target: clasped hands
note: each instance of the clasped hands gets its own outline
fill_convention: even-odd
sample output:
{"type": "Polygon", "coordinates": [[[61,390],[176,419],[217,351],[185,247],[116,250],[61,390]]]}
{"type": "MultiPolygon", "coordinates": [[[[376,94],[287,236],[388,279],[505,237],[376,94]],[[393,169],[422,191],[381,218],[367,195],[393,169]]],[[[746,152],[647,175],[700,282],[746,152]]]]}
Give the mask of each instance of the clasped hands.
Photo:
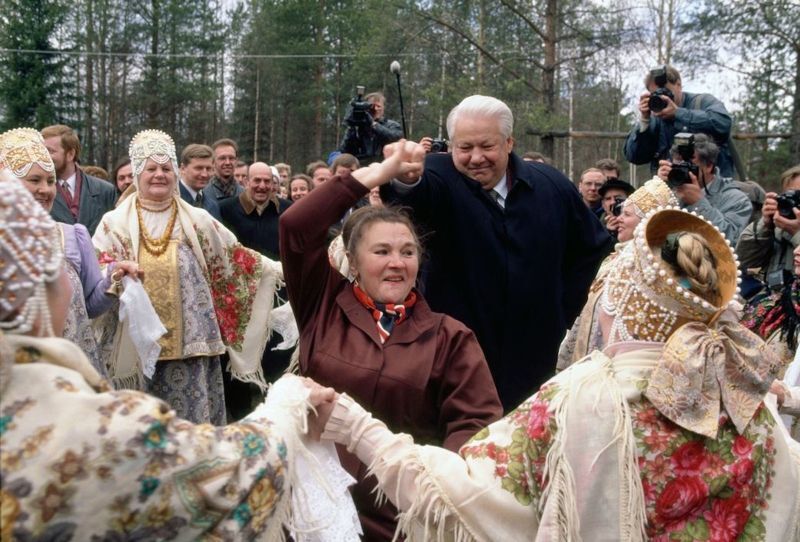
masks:
{"type": "Polygon", "coordinates": [[[338,399],[338,395],[333,388],[322,386],[310,378],[302,377],[303,384],[310,390],[308,400],[310,404],[314,409],[308,413],[308,433],[315,441],[319,441],[336,403],[338,399]]]}

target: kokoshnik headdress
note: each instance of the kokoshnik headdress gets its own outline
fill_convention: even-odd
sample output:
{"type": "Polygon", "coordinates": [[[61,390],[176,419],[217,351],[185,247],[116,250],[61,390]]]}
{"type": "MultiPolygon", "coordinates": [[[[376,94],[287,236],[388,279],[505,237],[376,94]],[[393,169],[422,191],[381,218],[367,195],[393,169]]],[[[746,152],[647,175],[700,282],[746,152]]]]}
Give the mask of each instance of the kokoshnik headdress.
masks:
{"type": "Polygon", "coordinates": [[[650,211],[636,228],[632,242],[628,244],[608,272],[602,301],[603,310],[614,317],[608,343],[634,340],[666,343],[660,360],[650,377],[645,395],[664,415],[679,425],[694,432],[716,438],[721,403],[740,433],[744,430],[765,396],[771,382],[780,371],[782,363],[757,336],[736,322],[720,317],[739,292],[740,275],[737,258],[729,242],[718,228],[693,212],[671,206],[650,211]],[[696,295],[687,279],[678,275],[669,264],[661,259],[662,250],[669,251],[677,242],[676,235],[691,231],[705,239],[713,255],[718,279],[718,291],[713,297],[696,295]]]}
{"type": "Polygon", "coordinates": [[[670,206],[678,206],[679,203],[672,191],[664,181],[657,176],[646,182],[629,196],[625,201],[624,206],[631,206],[634,212],[639,218],[643,218],[651,211],[661,207],[670,206]]]}
{"type": "Polygon", "coordinates": [[[9,178],[6,172],[0,171],[0,232],[0,329],[19,334],[29,333],[38,321],[40,335],[53,335],[46,290],[46,284],[57,279],[61,272],[63,255],[61,245],[60,229],[50,216],[35,200],[22,184],[9,178]]]}
{"type": "Polygon", "coordinates": [[[144,168],[147,159],[149,158],[160,164],[171,162],[177,178],[179,171],[174,141],[169,135],[162,131],[149,129],[138,132],[132,139],[129,149],[129,157],[131,162],[134,181],[138,190],[138,179],[144,168]]]}
{"type": "Polygon", "coordinates": [[[16,177],[21,178],[26,176],[34,164],[38,165],[55,179],[55,166],[39,131],[31,128],[15,128],[0,135],[0,169],[7,169],[16,177]]]}

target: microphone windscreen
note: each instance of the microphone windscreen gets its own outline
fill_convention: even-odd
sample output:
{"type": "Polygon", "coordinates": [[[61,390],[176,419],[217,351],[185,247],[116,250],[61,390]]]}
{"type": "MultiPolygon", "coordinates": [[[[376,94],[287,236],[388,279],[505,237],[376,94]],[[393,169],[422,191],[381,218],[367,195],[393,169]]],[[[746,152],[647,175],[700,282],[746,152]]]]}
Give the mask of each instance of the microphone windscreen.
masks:
{"type": "Polygon", "coordinates": [[[400,63],[396,60],[391,62],[390,66],[390,70],[392,73],[399,74],[400,72],[400,63]]]}

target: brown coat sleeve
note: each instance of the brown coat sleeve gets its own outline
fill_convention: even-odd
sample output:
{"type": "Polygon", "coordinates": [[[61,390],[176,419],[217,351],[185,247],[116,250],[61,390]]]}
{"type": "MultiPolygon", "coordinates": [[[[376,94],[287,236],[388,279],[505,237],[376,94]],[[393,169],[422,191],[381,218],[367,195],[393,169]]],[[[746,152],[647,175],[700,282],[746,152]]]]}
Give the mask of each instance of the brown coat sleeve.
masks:
{"type": "Polygon", "coordinates": [[[442,446],[455,452],[477,432],[502,417],[503,409],[489,368],[482,350],[473,332],[455,319],[445,316],[442,327],[443,339],[449,342],[445,355],[445,363],[442,376],[442,401],[439,413],[439,423],[444,429],[445,438],[442,446]]]}
{"type": "Polygon", "coordinates": [[[339,220],[350,207],[368,192],[366,188],[350,176],[349,172],[341,177],[337,176],[313,190],[306,196],[289,207],[280,217],[280,253],[289,300],[301,332],[319,310],[325,291],[338,285],[344,279],[329,263],[327,252],[327,229],[339,220]]]}

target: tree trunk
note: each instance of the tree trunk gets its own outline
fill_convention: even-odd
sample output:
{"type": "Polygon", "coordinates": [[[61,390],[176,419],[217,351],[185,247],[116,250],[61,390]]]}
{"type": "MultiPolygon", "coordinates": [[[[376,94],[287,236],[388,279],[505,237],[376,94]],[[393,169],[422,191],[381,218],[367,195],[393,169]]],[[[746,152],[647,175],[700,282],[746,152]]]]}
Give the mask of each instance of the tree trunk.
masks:
{"type": "MultiPolygon", "coordinates": [[[[550,122],[554,119],[556,111],[556,87],[555,82],[557,54],[557,28],[558,0],[546,0],[545,17],[545,33],[544,48],[545,54],[542,78],[542,86],[545,111],[550,122]]],[[[555,145],[552,137],[543,137],[542,142],[542,152],[548,156],[553,156],[555,145]]]]}
{"type": "Polygon", "coordinates": [[[800,44],[795,44],[795,71],[794,82],[793,105],[791,121],[790,155],[791,159],[791,163],[796,164],[800,163],[800,44]]]}

